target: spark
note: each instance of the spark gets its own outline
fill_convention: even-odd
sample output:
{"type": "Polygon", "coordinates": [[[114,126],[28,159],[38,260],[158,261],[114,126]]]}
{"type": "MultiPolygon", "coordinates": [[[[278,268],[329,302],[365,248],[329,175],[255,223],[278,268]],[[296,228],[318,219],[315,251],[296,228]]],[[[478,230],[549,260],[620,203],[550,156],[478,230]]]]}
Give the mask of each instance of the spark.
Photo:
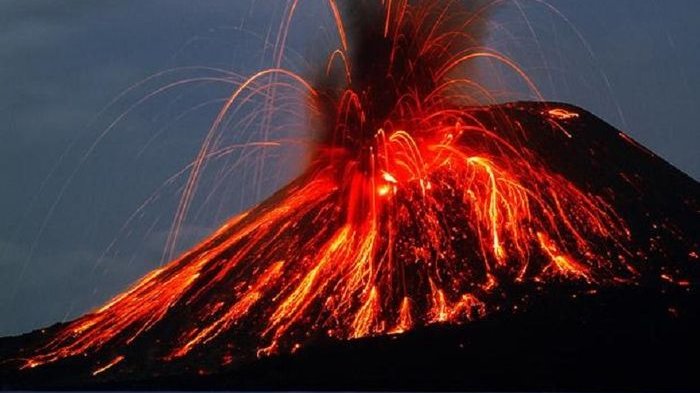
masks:
{"type": "Polygon", "coordinates": [[[114,366],[124,360],[125,356],[118,356],[110,362],[104,366],[99,368],[92,373],[93,376],[95,376],[102,373],[102,372],[106,371],[114,366]]]}

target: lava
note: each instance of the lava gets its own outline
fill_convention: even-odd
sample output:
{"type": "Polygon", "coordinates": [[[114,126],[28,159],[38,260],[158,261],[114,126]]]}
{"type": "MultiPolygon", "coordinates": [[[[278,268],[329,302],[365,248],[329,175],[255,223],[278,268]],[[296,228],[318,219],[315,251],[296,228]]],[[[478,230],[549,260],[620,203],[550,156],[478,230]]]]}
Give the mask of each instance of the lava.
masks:
{"type": "MultiPolygon", "coordinates": [[[[466,65],[478,59],[489,59],[512,69],[537,93],[529,77],[504,55],[475,44],[470,28],[478,22],[487,7],[467,11],[456,1],[377,0],[366,8],[380,15],[381,21],[351,26],[334,0],[328,0],[339,35],[340,47],[331,52],[321,75],[308,79],[278,67],[256,73],[236,89],[216,120],[193,165],[174,224],[173,237],[187,213],[198,177],[229,110],[257,94],[268,94],[272,88],[291,87],[305,94],[309,112],[319,126],[314,132],[315,145],[306,172],[267,201],[223,225],[221,229],[183,255],[145,277],[103,307],[68,324],[23,361],[26,368],[107,350],[113,360],[93,370],[95,375],[118,367],[128,355],[124,350],[176,313],[183,319],[171,333],[176,339],[161,343],[156,355],[165,362],[175,361],[214,344],[227,348],[221,365],[274,353],[292,352],[316,336],[342,340],[397,333],[436,323],[463,323],[486,316],[494,310],[524,301],[508,290],[513,285],[541,287],[551,282],[573,282],[586,290],[636,279],[638,268],[628,246],[630,230],[605,197],[584,190],[551,169],[529,149],[527,138],[513,122],[497,128],[485,126],[471,105],[491,95],[465,72],[466,65]]],[[[580,115],[554,106],[546,112],[566,135],[566,122],[580,115]]],[[[287,28],[297,4],[291,1],[282,29],[287,28]]]]}

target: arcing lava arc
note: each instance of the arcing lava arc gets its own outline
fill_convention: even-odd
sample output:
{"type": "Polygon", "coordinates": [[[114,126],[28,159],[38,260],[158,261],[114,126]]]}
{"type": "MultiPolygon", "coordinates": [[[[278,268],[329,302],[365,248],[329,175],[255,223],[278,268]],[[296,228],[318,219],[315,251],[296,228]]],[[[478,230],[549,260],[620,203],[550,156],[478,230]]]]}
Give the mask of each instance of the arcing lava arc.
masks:
{"type": "MultiPolygon", "coordinates": [[[[612,286],[635,286],[652,281],[689,291],[697,282],[699,185],[642,148],[624,134],[613,132],[586,112],[564,104],[526,103],[490,105],[492,94],[469,77],[467,67],[477,59],[487,59],[507,67],[537,94],[536,86],[512,60],[479,44],[473,35],[492,3],[467,9],[457,1],[367,0],[359,9],[343,8],[329,0],[341,43],[315,78],[307,79],[278,66],[254,74],[233,92],[211,129],[192,168],[172,233],[185,217],[200,170],[230,108],[254,95],[283,85],[305,92],[308,110],[317,125],[310,161],[304,174],[257,207],[225,223],[218,231],[183,255],[151,273],[98,310],[46,332],[12,355],[12,364],[26,372],[63,363],[90,364],[87,374],[120,378],[140,368],[156,374],[179,369],[208,373],[273,354],[291,353],[317,339],[345,340],[396,334],[436,324],[461,324],[523,307],[554,284],[563,298],[612,286]],[[649,183],[647,170],[668,173],[665,180],[679,191],[674,197],[665,197],[661,185],[649,183]],[[599,129],[587,130],[585,124],[597,124],[599,129]]],[[[286,24],[293,16],[297,1],[288,2],[286,24]]]]}

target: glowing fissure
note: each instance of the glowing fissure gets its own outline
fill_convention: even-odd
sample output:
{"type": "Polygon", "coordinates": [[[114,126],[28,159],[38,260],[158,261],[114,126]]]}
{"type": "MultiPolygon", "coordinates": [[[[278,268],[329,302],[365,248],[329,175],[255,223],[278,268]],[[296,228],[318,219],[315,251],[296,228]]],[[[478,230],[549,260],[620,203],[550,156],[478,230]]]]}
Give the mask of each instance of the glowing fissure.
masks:
{"type": "MultiPolygon", "coordinates": [[[[176,306],[187,315],[187,321],[176,326],[175,341],[162,350],[161,358],[172,362],[221,339],[231,352],[223,362],[294,349],[315,336],[349,339],[381,334],[393,334],[435,323],[460,323],[483,317],[506,297],[499,284],[575,280],[587,285],[601,284],[634,274],[623,258],[610,258],[608,254],[627,255],[623,246],[629,235],[625,225],[602,199],[588,194],[541,164],[514,130],[485,128],[472,109],[461,105],[486,91],[459,71],[459,65],[481,56],[518,68],[504,56],[485,51],[470,51],[462,32],[471,16],[461,12],[456,2],[421,2],[412,6],[406,1],[377,2],[386,18],[364,40],[382,44],[373,50],[375,64],[350,64],[352,37],[345,32],[336,3],[329,1],[343,44],[330,55],[343,61],[328,62],[327,83],[315,91],[313,82],[300,82],[311,91],[308,104],[319,117],[320,137],[307,172],[272,198],[231,222],[185,255],[143,278],[131,289],[102,308],[67,325],[24,363],[27,367],[131,344],[158,326],[176,306]],[[593,244],[610,244],[605,254],[593,244]],[[330,76],[337,67],[343,78],[330,76]]],[[[210,151],[211,133],[198,156],[176,216],[174,235],[192,197],[197,174],[210,151]]],[[[293,74],[277,69],[258,73],[236,90],[212,128],[213,134],[228,110],[263,74],[293,74]]],[[[577,114],[557,109],[550,111],[554,122],[575,118],[577,114]]],[[[94,372],[100,373],[122,361],[120,357],[94,372]]]]}

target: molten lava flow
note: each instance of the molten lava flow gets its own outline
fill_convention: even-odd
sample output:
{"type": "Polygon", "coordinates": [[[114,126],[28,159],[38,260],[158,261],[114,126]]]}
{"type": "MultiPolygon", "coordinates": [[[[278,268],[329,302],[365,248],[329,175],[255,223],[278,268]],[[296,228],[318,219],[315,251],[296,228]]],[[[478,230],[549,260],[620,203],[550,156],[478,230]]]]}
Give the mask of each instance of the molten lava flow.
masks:
{"type": "MultiPolygon", "coordinates": [[[[340,340],[396,333],[435,323],[460,323],[486,316],[491,310],[519,302],[506,289],[513,285],[544,285],[548,282],[574,281],[586,287],[634,277],[635,269],[626,260],[627,228],[604,199],[584,191],[550,170],[528,149],[526,137],[513,122],[489,129],[479,119],[480,109],[464,106],[489,94],[463,73],[463,65],[480,57],[499,62],[531,82],[510,60],[495,52],[474,45],[469,28],[481,18],[482,8],[466,13],[454,2],[426,1],[415,5],[403,0],[377,2],[374,9],[383,22],[357,27],[358,32],[346,31],[338,6],[330,0],[342,43],[331,55],[324,74],[311,83],[281,68],[255,74],[234,93],[211,131],[216,132],[225,112],[239,100],[269,87],[260,81],[275,73],[277,85],[297,84],[308,92],[310,111],[319,124],[318,143],[306,173],[263,204],[224,225],[217,233],[168,265],[153,272],[100,309],[69,324],[25,362],[25,368],[107,350],[119,355],[95,371],[96,375],[123,361],[123,350],[167,322],[174,340],[159,342],[157,353],[166,361],[178,360],[210,345],[224,346],[228,352],[220,364],[281,351],[292,351],[313,337],[328,336],[340,340]]],[[[185,191],[188,200],[202,163],[209,153],[211,134],[206,140],[185,191]]],[[[553,122],[576,118],[578,114],[555,108],[549,111],[553,122]]],[[[186,202],[178,212],[178,221],[185,215],[186,202]]]]}

